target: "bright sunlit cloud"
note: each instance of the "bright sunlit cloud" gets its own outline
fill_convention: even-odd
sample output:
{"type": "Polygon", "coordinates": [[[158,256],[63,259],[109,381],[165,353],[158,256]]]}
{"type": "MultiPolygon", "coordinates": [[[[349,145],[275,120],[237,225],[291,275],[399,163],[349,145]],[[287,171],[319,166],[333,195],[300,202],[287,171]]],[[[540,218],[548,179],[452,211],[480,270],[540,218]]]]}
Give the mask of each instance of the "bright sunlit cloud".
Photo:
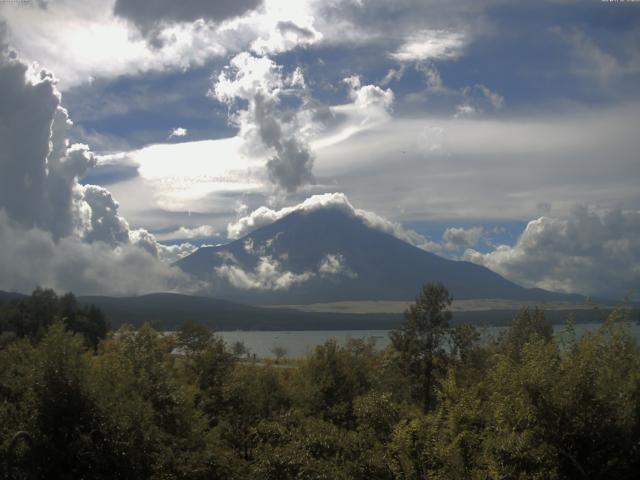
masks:
{"type": "Polygon", "coordinates": [[[450,32],[442,30],[424,30],[410,37],[401,45],[397,51],[393,52],[390,56],[399,61],[415,61],[453,59],[459,56],[465,44],[465,38],[464,34],[455,32],[450,32]]]}

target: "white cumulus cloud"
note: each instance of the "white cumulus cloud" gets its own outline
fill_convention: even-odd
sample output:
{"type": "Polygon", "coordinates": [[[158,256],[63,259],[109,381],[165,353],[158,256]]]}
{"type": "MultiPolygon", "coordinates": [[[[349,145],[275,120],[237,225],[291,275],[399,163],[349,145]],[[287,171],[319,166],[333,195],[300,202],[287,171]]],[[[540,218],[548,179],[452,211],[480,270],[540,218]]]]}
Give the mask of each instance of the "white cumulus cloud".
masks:
{"type": "Polygon", "coordinates": [[[500,245],[493,251],[484,254],[471,249],[465,251],[465,259],[483,265],[512,280],[524,285],[585,294],[598,294],[620,299],[629,293],[629,289],[637,289],[640,285],[640,211],[626,211],[619,208],[597,211],[581,207],[576,209],[566,218],[543,217],[530,221],[514,246],[500,245]]]}
{"type": "Polygon", "coordinates": [[[287,290],[293,286],[305,283],[317,277],[328,278],[335,278],[344,277],[352,279],[357,278],[357,274],[350,270],[343,255],[339,254],[325,254],[318,264],[317,268],[298,273],[286,270],[280,259],[276,259],[271,255],[266,254],[267,246],[256,248],[248,238],[244,245],[246,251],[251,254],[259,254],[258,262],[254,270],[246,270],[240,265],[235,257],[227,252],[223,252],[219,254],[225,263],[214,269],[218,277],[226,280],[234,287],[245,290],[268,290],[272,291],[287,290]]]}
{"type": "Polygon", "coordinates": [[[293,285],[306,282],[316,275],[312,272],[308,271],[301,273],[296,273],[284,270],[280,262],[270,256],[264,256],[259,258],[257,267],[252,271],[245,271],[241,266],[232,264],[227,264],[214,268],[219,277],[226,279],[236,288],[245,289],[274,290],[287,290],[293,285]]]}
{"type": "Polygon", "coordinates": [[[0,224],[3,246],[0,261],[0,288],[28,291],[39,284],[60,289],[71,289],[78,293],[137,293],[148,291],[188,289],[185,274],[162,263],[160,259],[173,260],[181,247],[167,247],[160,244],[147,231],[131,229],[128,223],[119,213],[119,205],[107,189],[93,185],[80,185],[79,178],[95,165],[96,161],[88,146],[80,144],[70,144],[67,137],[72,124],[66,111],[61,104],[61,98],[50,72],[31,70],[13,53],[0,52],[0,90],[4,93],[0,102],[0,167],[0,224]]]}
{"type": "Polygon", "coordinates": [[[240,129],[239,135],[245,140],[246,146],[251,151],[268,149],[269,157],[265,166],[269,180],[278,188],[290,193],[303,185],[314,181],[312,171],[314,158],[300,124],[299,117],[282,107],[280,98],[284,95],[293,95],[304,99],[304,77],[297,68],[290,76],[285,76],[281,67],[267,57],[257,57],[247,52],[243,52],[234,57],[227,68],[221,72],[214,84],[211,95],[221,102],[237,109],[230,118],[240,129]],[[243,100],[248,103],[246,108],[237,106],[236,100],[243,100]]]}
{"type": "Polygon", "coordinates": [[[455,250],[459,248],[475,246],[481,239],[484,233],[483,227],[472,227],[467,229],[455,227],[448,227],[443,234],[443,239],[445,242],[444,247],[448,250],[455,250]]]}
{"type": "Polygon", "coordinates": [[[349,278],[357,278],[358,275],[347,266],[345,257],[341,254],[337,253],[338,254],[326,254],[321,261],[318,268],[318,273],[322,276],[334,276],[343,275],[349,278]]]}

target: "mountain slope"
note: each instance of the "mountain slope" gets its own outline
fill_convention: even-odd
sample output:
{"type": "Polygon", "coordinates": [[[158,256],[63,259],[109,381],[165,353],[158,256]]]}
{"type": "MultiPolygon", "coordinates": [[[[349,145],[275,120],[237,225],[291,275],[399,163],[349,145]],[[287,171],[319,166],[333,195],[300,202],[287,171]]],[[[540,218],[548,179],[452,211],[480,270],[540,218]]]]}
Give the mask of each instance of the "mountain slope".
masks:
{"type": "Polygon", "coordinates": [[[202,248],[176,263],[183,271],[212,282],[211,295],[252,304],[278,304],[331,302],[349,300],[405,300],[414,298],[422,284],[432,281],[439,281],[445,284],[455,299],[494,298],[530,300],[560,300],[579,301],[581,297],[523,288],[484,267],[467,262],[449,260],[415,247],[391,235],[368,226],[359,218],[349,215],[338,209],[329,208],[306,212],[298,211],[226,245],[202,248]],[[292,284],[286,288],[277,284],[274,277],[292,284]]]}

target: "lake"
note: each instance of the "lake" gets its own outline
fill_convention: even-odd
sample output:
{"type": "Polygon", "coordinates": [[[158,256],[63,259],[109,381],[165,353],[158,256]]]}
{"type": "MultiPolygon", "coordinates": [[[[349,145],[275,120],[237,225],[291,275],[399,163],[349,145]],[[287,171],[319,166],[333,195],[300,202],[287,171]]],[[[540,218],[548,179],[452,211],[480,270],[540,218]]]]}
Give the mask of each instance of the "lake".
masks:
{"type": "MultiPolygon", "coordinates": [[[[389,334],[390,330],[328,330],[326,331],[226,331],[216,332],[230,345],[238,341],[243,342],[250,352],[259,357],[274,357],[272,351],[274,347],[283,347],[286,351],[286,357],[300,357],[333,337],[340,345],[344,345],[349,339],[366,338],[373,337],[376,342],[376,348],[382,350],[390,344],[389,334]]],[[[601,324],[593,323],[589,324],[576,324],[575,329],[578,335],[597,329],[601,324]]],[[[488,336],[495,336],[508,327],[486,327],[484,334],[488,336]]],[[[636,323],[630,326],[636,338],[640,338],[640,325],[636,323]]],[[[555,336],[560,336],[565,329],[565,325],[554,325],[555,336]]]]}

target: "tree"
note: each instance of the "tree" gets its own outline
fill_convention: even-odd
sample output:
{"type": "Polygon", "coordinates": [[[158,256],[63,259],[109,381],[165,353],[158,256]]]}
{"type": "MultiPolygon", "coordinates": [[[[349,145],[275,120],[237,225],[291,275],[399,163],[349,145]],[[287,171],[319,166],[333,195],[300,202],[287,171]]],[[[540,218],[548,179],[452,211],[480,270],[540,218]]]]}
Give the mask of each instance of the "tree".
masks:
{"type": "Polygon", "coordinates": [[[512,357],[512,359],[518,361],[524,345],[537,339],[547,342],[551,341],[553,337],[553,326],[546,318],[543,310],[537,307],[532,309],[525,307],[516,314],[509,329],[500,336],[498,340],[498,344],[501,350],[512,357]]]}
{"type": "Polygon", "coordinates": [[[234,342],[231,348],[233,354],[238,358],[245,356],[249,357],[250,353],[250,349],[245,345],[243,341],[237,341],[235,342],[234,342]]]}
{"type": "Polygon", "coordinates": [[[274,346],[271,350],[271,352],[276,358],[276,363],[279,363],[280,360],[285,357],[287,353],[287,349],[283,346],[277,345],[278,346],[274,346]]]}
{"type": "MultiPolygon", "coordinates": [[[[350,342],[344,347],[339,346],[334,338],[328,340],[322,345],[317,346],[314,351],[306,360],[297,371],[301,378],[300,399],[305,409],[313,415],[320,417],[335,424],[348,428],[354,428],[356,417],[354,412],[353,403],[356,398],[366,393],[371,388],[371,368],[366,344],[362,342],[350,342]]],[[[373,344],[369,344],[368,348],[373,349],[373,344]]]]}
{"type": "Polygon", "coordinates": [[[93,305],[79,305],[74,294],[68,293],[59,297],[53,290],[38,288],[28,297],[17,299],[0,306],[0,331],[3,335],[0,343],[6,343],[12,339],[25,337],[35,343],[41,341],[50,326],[56,322],[61,321],[67,331],[81,334],[84,338],[85,343],[95,351],[98,345],[106,336],[109,329],[109,321],[101,311],[93,305]]]}
{"type": "Polygon", "coordinates": [[[440,283],[431,283],[424,285],[415,303],[406,310],[404,315],[405,319],[400,328],[391,333],[392,346],[398,353],[402,365],[414,382],[416,396],[422,399],[423,409],[427,412],[433,405],[433,392],[435,372],[439,358],[444,358],[443,342],[449,327],[449,321],[452,315],[448,309],[452,300],[446,287],[440,283]]]}
{"type": "Polygon", "coordinates": [[[84,306],[79,306],[76,298],[72,293],[68,293],[58,298],[58,305],[59,315],[63,322],[67,330],[78,333],[84,336],[86,344],[95,351],[100,341],[105,338],[109,329],[109,322],[101,310],[94,305],[84,306]]]}
{"type": "Polygon", "coordinates": [[[181,326],[177,336],[177,346],[183,350],[186,354],[201,352],[211,345],[213,338],[213,332],[203,324],[191,321],[185,321],[181,326]]]}
{"type": "Polygon", "coordinates": [[[49,328],[38,349],[36,356],[36,367],[33,390],[36,403],[34,411],[36,431],[33,436],[35,440],[35,469],[41,473],[43,478],[82,478],[91,467],[85,460],[91,455],[92,447],[89,437],[96,415],[96,409],[87,384],[89,363],[82,338],[65,330],[64,324],[56,323],[49,328]]]}
{"type": "Polygon", "coordinates": [[[478,345],[481,339],[481,333],[474,325],[467,323],[453,327],[450,331],[449,336],[450,352],[452,357],[458,358],[463,362],[467,362],[472,352],[478,345]]]}
{"type": "Polygon", "coordinates": [[[225,344],[222,338],[214,335],[206,349],[188,357],[187,368],[193,376],[200,392],[198,402],[202,409],[207,414],[212,425],[216,423],[224,403],[223,396],[224,385],[237,360],[235,356],[225,348],[225,344]]]}

